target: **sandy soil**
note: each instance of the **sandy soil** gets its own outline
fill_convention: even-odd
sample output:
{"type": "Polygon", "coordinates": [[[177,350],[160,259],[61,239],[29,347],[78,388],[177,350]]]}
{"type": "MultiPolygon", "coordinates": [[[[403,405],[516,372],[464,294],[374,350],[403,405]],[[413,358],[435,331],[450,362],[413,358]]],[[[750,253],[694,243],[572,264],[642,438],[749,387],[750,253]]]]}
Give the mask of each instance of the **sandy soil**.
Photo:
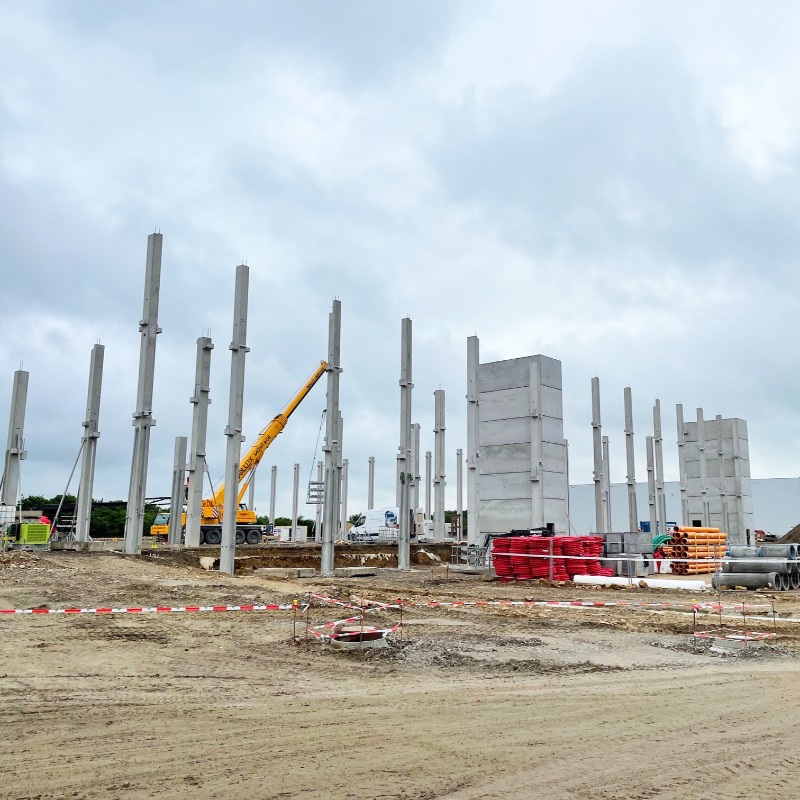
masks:
{"type": "MultiPolygon", "coordinates": [[[[692,651],[692,614],[637,609],[463,608],[405,608],[403,638],[384,651],[341,653],[303,639],[304,623],[298,624],[299,642],[293,644],[291,613],[100,616],[0,616],[0,729],[3,733],[0,798],[394,798],[406,800],[546,797],[595,800],[618,798],[796,798],[800,767],[800,622],[800,596],[775,595],[777,645],[734,658],[692,651]]],[[[207,604],[286,601],[312,589],[335,596],[417,600],[532,598],[686,601],[686,596],[657,591],[589,591],[572,587],[508,587],[435,569],[357,580],[269,581],[253,576],[229,578],[160,559],[63,553],[44,556],[0,556],[0,607],[207,604]]],[[[768,603],[770,614],[748,625],[772,631],[772,596],[727,592],[725,600],[768,603]]],[[[312,624],[338,618],[342,611],[313,607],[312,624]]],[[[380,612],[372,618],[388,624],[397,620],[395,612],[380,612]]],[[[702,627],[719,625],[717,616],[703,616],[702,627]]],[[[734,614],[722,623],[739,628],[743,621],[734,614]]]]}

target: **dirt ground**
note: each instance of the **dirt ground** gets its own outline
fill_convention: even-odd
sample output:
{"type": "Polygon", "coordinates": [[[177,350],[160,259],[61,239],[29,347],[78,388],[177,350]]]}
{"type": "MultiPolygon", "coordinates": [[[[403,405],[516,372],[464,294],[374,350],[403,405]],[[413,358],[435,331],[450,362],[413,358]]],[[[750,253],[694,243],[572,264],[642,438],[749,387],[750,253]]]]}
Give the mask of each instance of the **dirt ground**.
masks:
{"type": "MultiPolygon", "coordinates": [[[[305,637],[305,621],[300,619],[294,643],[291,611],[129,615],[0,615],[0,798],[255,798],[373,798],[407,800],[549,797],[558,800],[757,798],[764,800],[797,798],[800,758],[800,620],[800,595],[725,592],[723,600],[765,604],[766,609],[744,620],[735,612],[721,618],[724,626],[779,632],[775,644],[737,656],[718,656],[692,646],[692,613],[660,609],[508,607],[414,608],[413,601],[460,599],[592,599],[688,603],[687,594],[648,590],[590,590],[585,587],[506,586],[475,576],[456,576],[441,567],[348,580],[274,581],[251,575],[230,578],[170,559],[99,554],[0,555],[0,608],[195,605],[289,602],[311,591],[340,598],[405,599],[402,633],[385,651],[337,652],[305,637]]],[[[315,606],[308,611],[312,625],[339,618],[351,612],[315,606]]],[[[381,611],[366,619],[389,626],[400,620],[396,611],[381,611]]],[[[700,628],[719,627],[719,616],[702,614],[700,628]]]]}

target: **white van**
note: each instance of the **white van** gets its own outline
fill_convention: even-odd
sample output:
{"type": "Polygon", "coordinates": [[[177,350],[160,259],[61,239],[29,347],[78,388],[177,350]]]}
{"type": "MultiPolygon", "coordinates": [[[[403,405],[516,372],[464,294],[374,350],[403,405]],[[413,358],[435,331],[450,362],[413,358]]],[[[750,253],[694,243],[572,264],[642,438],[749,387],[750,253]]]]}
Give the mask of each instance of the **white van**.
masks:
{"type": "MultiPolygon", "coordinates": [[[[355,542],[389,542],[396,541],[399,530],[399,507],[390,507],[369,510],[359,518],[355,525],[348,531],[348,541],[355,542]]],[[[409,511],[411,523],[411,536],[415,536],[415,529],[413,513],[409,511]]]]}

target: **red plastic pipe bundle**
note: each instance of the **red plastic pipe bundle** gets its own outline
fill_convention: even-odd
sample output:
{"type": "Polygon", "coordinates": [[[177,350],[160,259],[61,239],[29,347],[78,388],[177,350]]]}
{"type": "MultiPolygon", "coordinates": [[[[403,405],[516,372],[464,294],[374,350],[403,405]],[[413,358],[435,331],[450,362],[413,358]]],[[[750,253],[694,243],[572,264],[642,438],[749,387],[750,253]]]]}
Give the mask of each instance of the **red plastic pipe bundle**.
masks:
{"type": "Polygon", "coordinates": [[[498,538],[493,541],[492,548],[492,562],[497,576],[501,582],[510,582],[514,580],[511,566],[509,553],[511,541],[511,538],[498,538]]]}

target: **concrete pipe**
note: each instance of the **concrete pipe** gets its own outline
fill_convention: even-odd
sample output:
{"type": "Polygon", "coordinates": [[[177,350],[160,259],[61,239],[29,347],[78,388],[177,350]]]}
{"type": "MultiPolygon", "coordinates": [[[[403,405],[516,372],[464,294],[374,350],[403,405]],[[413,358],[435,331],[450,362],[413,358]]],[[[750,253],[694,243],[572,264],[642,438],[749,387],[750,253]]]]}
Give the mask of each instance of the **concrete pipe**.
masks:
{"type": "Polygon", "coordinates": [[[798,559],[798,546],[794,544],[765,544],[760,546],[758,555],[761,557],[781,558],[798,559]]]}
{"type": "Polygon", "coordinates": [[[783,584],[781,576],[776,573],[747,573],[741,574],[721,573],[712,576],[712,585],[714,589],[723,588],[732,588],[741,587],[749,589],[757,589],[764,588],[779,589],[783,584]]]}
{"type": "Polygon", "coordinates": [[[758,558],[754,559],[733,559],[724,561],[722,567],[723,572],[728,573],[770,573],[774,572],[784,574],[789,573],[793,566],[792,562],[788,559],[766,558],[758,558]]]}
{"type": "Polygon", "coordinates": [[[759,556],[759,548],[754,546],[731,546],[729,549],[730,556],[734,558],[754,558],[759,556]]]}
{"type": "Polygon", "coordinates": [[[800,574],[797,570],[793,570],[789,575],[790,587],[788,587],[792,590],[796,590],[800,589],[800,574]]]}

